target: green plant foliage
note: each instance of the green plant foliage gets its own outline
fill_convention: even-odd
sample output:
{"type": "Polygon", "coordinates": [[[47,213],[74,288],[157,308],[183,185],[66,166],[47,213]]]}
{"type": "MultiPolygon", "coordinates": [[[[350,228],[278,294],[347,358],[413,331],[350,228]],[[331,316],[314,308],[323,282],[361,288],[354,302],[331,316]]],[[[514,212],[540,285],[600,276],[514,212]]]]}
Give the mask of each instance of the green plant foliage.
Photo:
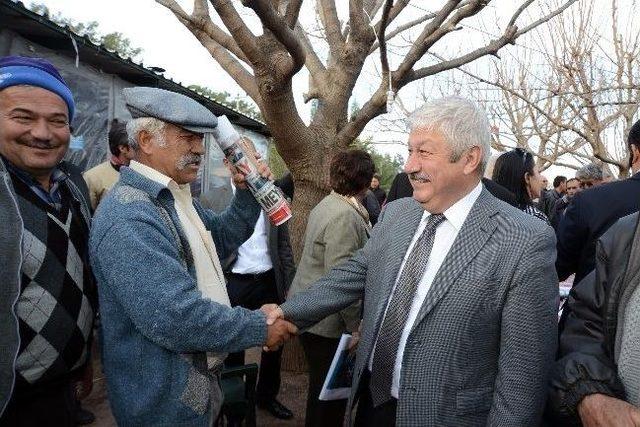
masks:
{"type": "Polygon", "coordinates": [[[397,173],[401,171],[405,161],[399,153],[394,156],[378,153],[375,149],[375,144],[369,139],[361,139],[357,138],[351,145],[351,147],[361,149],[369,153],[373,159],[376,166],[376,170],[380,177],[380,186],[387,192],[393,180],[397,173]]]}

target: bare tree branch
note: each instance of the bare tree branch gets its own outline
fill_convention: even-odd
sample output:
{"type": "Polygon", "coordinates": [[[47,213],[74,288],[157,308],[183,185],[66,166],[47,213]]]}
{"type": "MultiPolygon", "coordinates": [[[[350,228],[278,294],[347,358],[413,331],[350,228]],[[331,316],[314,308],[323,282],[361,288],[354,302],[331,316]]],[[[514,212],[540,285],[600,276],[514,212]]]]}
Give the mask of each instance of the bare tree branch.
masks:
{"type": "Polygon", "coordinates": [[[299,15],[303,0],[290,0],[287,6],[285,18],[288,27],[293,30],[295,27],[298,20],[299,15]]]}
{"type": "Polygon", "coordinates": [[[306,54],[306,60],[305,65],[311,74],[323,76],[326,71],[326,68],[316,53],[303,28],[298,24],[295,29],[297,35],[305,50],[306,54]]]}
{"type": "Polygon", "coordinates": [[[451,60],[445,61],[413,71],[408,73],[404,80],[408,82],[423,78],[437,73],[456,68],[474,61],[479,58],[490,54],[495,55],[503,47],[508,44],[513,42],[513,38],[516,32],[516,27],[510,27],[499,39],[493,40],[485,46],[451,60]]]}
{"type": "Polygon", "coordinates": [[[245,62],[249,63],[244,54],[239,48],[232,38],[225,33],[221,29],[211,22],[208,13],[208,8],[205,17],[205,8],[199,0],[196,0],[194,6],[194,17],[190,16],[173,0],[155,0],[160,4],[169,9],[194,35],[209,52],[212,56],[223,68],[228,73],[235,76],[238,76],[237,81],[239,85],[259,106],[262,101],[254,77],[241,63],[230,54],[230,52],[245,62]]]}
{"type": "Polygon", "coordinates": [[[368,15],[372,18],[375,16],[382,6],[384,4],[385,0],[368,0],[364,7],[368,15]]]}
{"type": "Polygon", "coordinates": [[[260,63],[262,56],[257,44],[257,38],[249,29],[235,8],[230,0],[210,0],[211,3],[223,22],[227,29],[251,63],[253,65],[260,63]]]}
{"type": "Polygon", "coordinates": [[[561,6],[551,13],[543,17],[527,26],[524,27],[516,33],[516,38],[517,38],[535,28],[557,16],[563,12],[567,9],[573,4],[579,0],[569,0],[561,6]]]}
{"type": "Polygon", "coordinates": [[[339,55],[339,52],[343,46],[345,41],[342,35],[337,13],[335,2],[335,0],[318,0],[317,5],[318,15],[323,26],[324,30],[330,50],[331,57],[336,59],[339,55]]]}
{"type": "Polygon", "coordinates": [[[425,27],[394,74],[398,80],[403,81],[412,68],[424,55],[432,45],[446,34],[454,29],[458,22],[464,18],[473,15],[486,6],[481,0],[475,0],[456,12],[452,18],[445,25],[445,20],[453,13],[461,0],[448,0],[436,15],[425,27]]]}
{"type": "Polygon", "coordinates": [[[389,77],[389,65],[387,55],[386,43],[385,34],[388,22],[389,15],[393,4],[393,0],[385,0],[384,6],[380,23],[380,31],[376,34],[378,34],[378,42],[380,46],[380,55],[382,72],[383,80],[389,77]]]}
{"type": "MultiPolygon", "coordinates": [[[[438,13],[428,13],[416,19],[407,22],[397,27],[391,31],[385,36],[385,40],[388,41],[392,39],[398,35],[410,29],[427,21],[436,17],[438,13]]],[[[471,0],[463,0],[460,4],[456,6],[456,9],[463,7],[470,3],[471,0]]],[[[371,47],[370,53],[372,53],[379,47],[379,43],[377,42],[371,47]]]]}
{"type": "Polygon", "coordinates": [[[254,10],[260,19],[264,27],[270,31],[275,37],[286,49],[291,56],[292,62],[288,69],[283,71],[285,79],[289,79],[301,69],[305,62],[305,52],[303,47],[287,24],[282,18],[274,9],[270,3],[260,0],[243,0],[243,5],[254,10]]]}

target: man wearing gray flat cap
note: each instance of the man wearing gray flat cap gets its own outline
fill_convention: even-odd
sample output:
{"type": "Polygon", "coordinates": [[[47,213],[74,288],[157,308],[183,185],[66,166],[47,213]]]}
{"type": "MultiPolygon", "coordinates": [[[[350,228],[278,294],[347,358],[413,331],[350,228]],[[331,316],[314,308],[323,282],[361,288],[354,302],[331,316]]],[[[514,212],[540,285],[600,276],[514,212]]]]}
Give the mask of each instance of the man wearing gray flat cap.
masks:
{"type": "MultiPolygon", "coordinates": [[[[222,401],[217,375],[227,354],[255,346],[277,346],[296,330],[287,322],[267,326],[263,312],[230,306],[219,258],[226,258],[251,236],[260,211],[259,205],[247,190],[243,176],[237,173],[233,179],[238,190],[229,208],[218,215],[203,208],[189,193],[189,183],[195,180],[204,153],[203,134],[215,130],[217,119],[209,110],[186,96],[156,88],[137,87],[123,90],[126,104],[133,118],[127,125],[129,144],[136,152],[136,160],[121,170],[120,180],[100,204],[95,215],[89,244],[91,261],[98,284],[102,321],[103,360],[110,402],[118,424],[135,425],[208,426],[217,417],[222,401]]],[[[271,171],[262,165],[259,172],[268,177],[271,171]]]]}

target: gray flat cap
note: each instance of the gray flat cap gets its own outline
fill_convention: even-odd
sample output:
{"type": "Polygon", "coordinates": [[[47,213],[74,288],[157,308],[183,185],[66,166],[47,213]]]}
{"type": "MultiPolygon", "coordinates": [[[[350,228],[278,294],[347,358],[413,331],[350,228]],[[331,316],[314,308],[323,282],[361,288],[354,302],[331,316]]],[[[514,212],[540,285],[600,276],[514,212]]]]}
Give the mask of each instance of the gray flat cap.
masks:
{"type": "Polygon", "coordinates": [[[134,87],[122,89],[126,105],[133,118],[152,117],[175,125],[195,133],[212,133],[217,125],[217,118],[213,113],[193,99],[181,94],[161,89],[148,87],[134,87]]]}

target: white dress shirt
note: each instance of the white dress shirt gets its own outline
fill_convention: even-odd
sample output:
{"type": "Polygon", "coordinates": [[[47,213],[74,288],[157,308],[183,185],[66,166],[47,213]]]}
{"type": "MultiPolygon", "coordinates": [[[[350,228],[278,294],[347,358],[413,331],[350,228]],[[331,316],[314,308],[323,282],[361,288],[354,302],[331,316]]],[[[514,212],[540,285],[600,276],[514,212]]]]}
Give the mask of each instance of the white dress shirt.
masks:
{"type": "MultiPolygon", "coordinates": [[[[408,337],[413,327],[421,307],[437,273],[455,240],[471,209],[482,191],[482,184],[478,183],[474,189],[444,212],[445,220],[437,227],[433,245],[425,271],[416,290],[409,314],[400,339],[394,367],[391,391],[391,395],[398,399],[398,394],[402,366],[403,354],[408,337]]],[[[416,242],[425,229],[430,213],[425,211],[403,260],[384,314],[386,317],[386,312],[406,262],[416,242]]],[[[372,370],[373,359],[375,351],[375,345],[369,361],[369,369],[372,370]]]]}
{"type": "Polygon", "coordinates": [[[204,297],[221,304],[230,306],[224,278],[218,255],[211,234],[206,228],[194,207],[190,191],[189,184],[179,185],[169,177],[148,166],[135,161],[131,161],[130,168],[144,176],[168,188],[174,197],[174,205],[192,253],[196,272],[197,286],[204,297]]]}
{"type": "Polygon", "coordinates": [[[250,238],[241,245],[238,249],[237,259],[232,268],[232,272],[238,274],[258,274],[266,272],[272,269],[273,265],[269,254],[266,218],[266,213],[262,210],[255,226],[254,231],[250,238]]]}

